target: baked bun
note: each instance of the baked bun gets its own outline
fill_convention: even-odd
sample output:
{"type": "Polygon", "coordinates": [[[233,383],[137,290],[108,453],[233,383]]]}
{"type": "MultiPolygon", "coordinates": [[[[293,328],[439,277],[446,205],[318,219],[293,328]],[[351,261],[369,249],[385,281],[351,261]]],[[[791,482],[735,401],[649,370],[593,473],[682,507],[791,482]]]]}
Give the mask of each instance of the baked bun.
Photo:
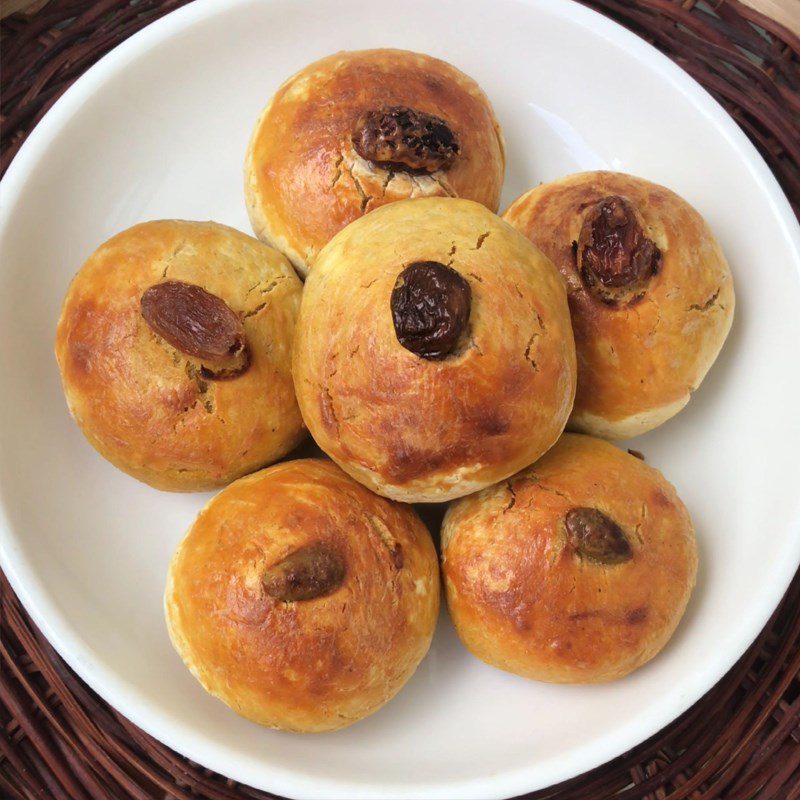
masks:
{"type": "Polygon", "coordinates": [[[548,260],[521,235],[480,204],[459,198],[424,198],[388,204],[351,224],[323,249],[305,286],[295,341],[293,375],[303,417],[318,445],[351,475],[377,493],[406,502],[442,501],[467,494],[511,475],[546,451],[560,435],[574,399],[575,355],[563,282],[548,260]]]}
{"type": "Polygon", "coordinates": [[[627,438],[651,430],[682,410],[716,358],[730,329],[734,308],[734,291],[731,273],[720,246],[700,214],[678,195],[659,185],[621,173],[587,172],[542,185],[517,198],[503,217],[532,240],[552,260],[566,281],[575,335],[578,364],[578,388],[568,428],[608,438],[627,438]]]}
{"type": "Polygon", "coordinates": [[[394,696],[410,678],[429,648],[438,614],[440,590],[437,556],[429,533],[412,508],[374,496],[328,461],[307,459],[283,463],[234,482],[207,504],[173,557],[168,574],[165,605],[169,633],[177,651],[204,688],[247,719],[270,727],[301,732],[321,732],[345,727],[378,710],[394,696]]]}
{"type": "Polygon", "coordinates": [[[304,68],[280,87],[258,120],[248,148],[245,166],[245,191],[248,210],[255,235],[284,252],[302,275],[306,275],[319,250],[344,226],[377,207],[397,200],[427,196],[462,196],[497,210],[505,166],[504,145],[500,128],[487,97],[475,81],[447,63],[431,57],[402,50],[380,49],[335,53],[304,68]]]}
{"type": "Polygon", "coordinates": [[[488,664],[532,679],[561,683],[606,682],[626,675],[655,656],[670,638],[684,611],[695,582],[697,555],[692,521],[674,489],[658,471],[602,440],[567,433],[540,461],[507,481],[451,505],[442,528],[443,572],[449,611],[461,640],[470,651],[488,664]]]}
{"type": "Polygon", "coordinates": [[[105,242],[89,258],[74,279],[65,298],[57,330],[56,352],[69,409],[90,443],[115,466],[156,488],[179,491],[205,490],[217,487],[282,457],[301,441],[304,431],[291,380],[291,343],[302,285],[283,255],[245,234],[216,223],[167,220],[138,224],[105,242]]]}

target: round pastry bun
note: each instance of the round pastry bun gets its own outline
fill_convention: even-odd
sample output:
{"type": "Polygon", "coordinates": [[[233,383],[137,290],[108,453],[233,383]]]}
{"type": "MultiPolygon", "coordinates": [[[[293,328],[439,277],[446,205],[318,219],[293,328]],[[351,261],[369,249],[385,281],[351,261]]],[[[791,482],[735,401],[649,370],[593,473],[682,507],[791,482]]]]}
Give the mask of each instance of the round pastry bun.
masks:
{"type": "Polygon", "coordinates": [[[429,648],[438,614],[440,592],[437,556],[429,533],[412,508],[374,496],[328,461],[308,459],[282,463],[234,482],[208,503],[171,559],[164,602],[167,624],[175,649],[204,688],[242,716],[265,726],[299,732],[322,732],[346,727],[383,707],[408,681],[429,648]]]}
{"type": "Polygon", "coordinates": [[[618,679],[652,659],[668,641],[684,612],[695,581],[698,558],[691,519],[675,491],[658,471],[601,439],[567,433],[540,461],[507,481],[454,503],[447,511],[442,530],[442,561],[447,604],[460,639],[474,655],[491,665],[531,679],[560,683],[591,683],[618,679]]]}
{"type": "Polygon", "coordinates": [[[165,220],[141,223],[113,237],[91,255],[71,283],[63,305],[56,336],[56,353],[69,410],[90,443],[115,466],[156,488],[177,491],[206,490],[223,485],[284,456],[302,440],[304,431],[291,380],[291,342],[303,287],[285,256],[249,236],[217,223],[165,220]],[[223,346],[233,330],[234,355],[216,357],[211,346],[223,346]],[[202,339],[194,341],[199,326],[202,339]]]}
{"type": "Polygon", "coordinates": [[[734,289],[730,269],[718,243],[700,214],[673,191],[640,178],[613,172],[585,172],[544,184],[519,197],[506,211],[503,218],[532,240],[554,263],[566,281],[578,357],[578,383],[574,409],[568,425],[570,429],[612,439],[632,437],[657,427],[682,409],[715,360],[731,327],[734,309],[734,289]]]}
{"type": "Polygon", "coordinates": [[[295,339],[293,373],[302,415],[318,445],[346,471],[378,494],[406,502],[436,502],[462,496],[501,480],[534,461],[558,439],[570,412],[575,388],[575,355],[564,286],[553,266],[529,241],[479,203],[454,198],[422,198],[389,204],[350,224],[323,249],[305,286],[295,339]],[[424,334],[430,327],[434,335],[429,344],[450,346],[450,351],[419,355],[412,341],[402,344],[398,336],[424,334]],[[418,268],[432,280],[431,286],[404,277],[418,268]],[[407,313],[397,328],[396,313],[404,308],[407,313]]]}
{"type": "Polygon", "coordinates": [[[319,250],[347,224],[379,206],[401,199],[428,196],[463,196],[497,211],[505,166],[504,144],[500,128],[486,95],[473,80],[449,64],[426,55],[391,48],[337,53],[307,66],[280,87],[258,119],[247,152],[245,164],[245,196],[252,227],[257,236],[286,254],[301,275],[306,276],[319,250]],[[426,122],[447,127],[455,142],[444,142],[445,160],[427,158],[424,141],[417,135],[412,152],[404,154],[381,137],[380,148],[362,146],[376,129],[388,135],[402,128],[411,136],[421,132],[430,142],[431,127],[415,127],[426,122]]]}

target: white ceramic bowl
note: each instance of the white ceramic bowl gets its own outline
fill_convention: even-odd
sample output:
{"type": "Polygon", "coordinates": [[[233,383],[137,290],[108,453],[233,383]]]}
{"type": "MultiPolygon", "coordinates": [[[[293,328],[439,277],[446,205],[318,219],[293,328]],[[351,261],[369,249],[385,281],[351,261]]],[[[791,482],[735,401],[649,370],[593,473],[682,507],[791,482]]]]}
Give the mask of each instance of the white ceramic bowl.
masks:
{"type": "Polygon", "coordinates": [[[0,551],[3,567],[36,622],[77,673],[125,715],[182,754],[242,782],[296,797],[490,798],[517,794],[573,776],[621,753],[667,724],[715,683],[757,635],[788,584],[800,558],[800,498],[797,461],[800,378],[800,233],[787,201],[753,146],[709,95],[659,53],[618,26],[566,0],[407,0],[392,4],[343,0],[198,0],[134,36],[88,72],[37,126],[3,180],[0,225],[0,437],[0,551]],[[537,684],[490,669],[463,651],[446,617],[441,621],[431,653],[406,689],[379,714],[338,734],[305,737],[268,731],[247,722],[204,693],[171,649],[162,619],[161,598],[168,557],[207,496],[161,494],[119,473],[94,453],[67,415],[52,349],[60,303],[72,275],[98,243],[132,223],[158,217],[211,218],[248,230],[240,168],[251,127],[268,96],[295,70],[330,51],[371,46],[400,46],[444,57],[476,78],[488,92],[506,132],[509,156],[505,203],[536,183],[573,171],[601,167],[629,171],[668,185],[693,202],[716,230],[733,267],[737,292],[736,320],[726,349],[685,412],[635,445],[674,482],[696,520],[702,560],[698,587],[683,623],[667,649],[642,671],[609,686],[572,687],[537,684]]]}

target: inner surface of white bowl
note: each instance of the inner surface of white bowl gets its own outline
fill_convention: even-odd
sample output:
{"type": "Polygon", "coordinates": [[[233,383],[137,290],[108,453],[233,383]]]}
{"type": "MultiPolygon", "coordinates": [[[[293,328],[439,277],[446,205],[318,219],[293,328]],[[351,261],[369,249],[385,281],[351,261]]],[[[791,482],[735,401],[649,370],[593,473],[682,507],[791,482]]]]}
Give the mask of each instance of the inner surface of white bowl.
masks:
{"type": "Polygon", "coordinates": [[[0,358],[3,370],[0,466],[0,551],[4,568],[37,622],[75,669],[123,713],[181,753],[242,782],[297,797],[503,797],[541,787],[584,771],[638,743],[670,721],[719,679],[758,632],[788,584],[800,558],[800,498],[797,481],[800,300],[798,229],[788,204],[754,149],[714,101],[658,53],[605,19],[563,0],[480,0],[370,4],[353,0],[199,0],[130,40],[76,85],[36,130],[4,180],[0,229],[0,358]],[[488,93],[505,131],[509,155],[503,206],[533,184],[592,167],[623,170],[666,184],[694,203],[716,231],[735,273],[738,312],[727,347],[684,413],[634,445],[677,486],[696,523],[701,553],[699,584],[677,636],[656,660],[625,680],[602,686],[552,686],[531,682],[488,668],[465,652],[443,614],[430,655],[405,690],[380,713],[338,734],[305,737],[268,731],[239,718],[201,690],[171,648],[162,619],[162,590],[170,554],[208,496],[161,494],[119,473],[92,451],[68,416],[53,354],[54,331],[63,295],[73,274],[98,243],[133,223],[154,218],[213,219],[249,231],[242,193],[242,161],[252,124],[277,85],[303,65],[337,49],[399,46],[443,57],[476,78],[488,93]]]}

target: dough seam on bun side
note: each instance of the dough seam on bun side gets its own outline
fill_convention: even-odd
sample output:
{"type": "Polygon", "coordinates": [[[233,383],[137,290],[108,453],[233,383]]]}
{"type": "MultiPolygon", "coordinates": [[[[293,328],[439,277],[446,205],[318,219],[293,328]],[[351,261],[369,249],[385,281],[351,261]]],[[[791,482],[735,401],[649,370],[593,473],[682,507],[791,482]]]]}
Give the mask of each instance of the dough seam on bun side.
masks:
{"type": "Polygon", "coordinates": [[[573,412],[567,423],[566,430],[610,440],[633,438],[654,429],[674,416],[686,406],[690,398],[690,392],[676,401],[618,420],[610,420],[586,411],[578,413],[573,412]]]}
{"type": "Polygon", "coordinates": [[[367,468],[361,469],[351,464],[332,459],[349,475],[378,494],[394,501],[408,503],[427,503],[448,502],[452,497],[451,492],[456,486],[461,494],[470,494],[485,487],[485,481],[476,481],[463,478],[462,474],[469,474],[481,469],[483,465],[479,464],[463,467],[442,486],[432,490],[412,490],[396,487],[375,480],[374,473],[367,468]]]}

